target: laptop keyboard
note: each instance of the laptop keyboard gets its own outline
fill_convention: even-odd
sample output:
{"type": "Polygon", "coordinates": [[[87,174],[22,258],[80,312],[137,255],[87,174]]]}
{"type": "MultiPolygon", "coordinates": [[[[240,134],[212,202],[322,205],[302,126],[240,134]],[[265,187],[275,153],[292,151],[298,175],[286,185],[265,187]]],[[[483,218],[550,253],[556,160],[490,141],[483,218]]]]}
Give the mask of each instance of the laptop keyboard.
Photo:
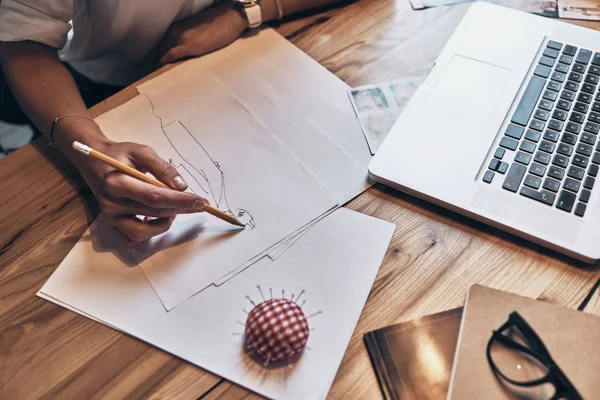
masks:
{"type": "Polygon", "coordinates": [[[600,93],[598,89],[600,77],[600,53],[595,53],[590,50],[550,40],[547,44],[529,81],[521,99],[483,177],[483,182],[490,183],[495,179],[502,179],[502,188],[506,190],[578,217],[583,217],[598,174],[600,163],[600,144],[597,139],[600,131],[600,93]]]}

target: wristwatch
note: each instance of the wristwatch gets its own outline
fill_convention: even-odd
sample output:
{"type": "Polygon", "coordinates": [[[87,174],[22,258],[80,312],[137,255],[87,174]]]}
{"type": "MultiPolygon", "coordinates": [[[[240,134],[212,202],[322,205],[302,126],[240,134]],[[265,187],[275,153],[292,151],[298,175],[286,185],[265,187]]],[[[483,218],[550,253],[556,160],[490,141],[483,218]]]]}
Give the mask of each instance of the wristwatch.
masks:
{"type": "Polygon", "coordinates": [[[262,23],[262,18],[261,5],[260,7],[261,0],[234,0],[244,11],[248,20],[249,26],[251,28],[255,28],[259,27],[262,23]]]}

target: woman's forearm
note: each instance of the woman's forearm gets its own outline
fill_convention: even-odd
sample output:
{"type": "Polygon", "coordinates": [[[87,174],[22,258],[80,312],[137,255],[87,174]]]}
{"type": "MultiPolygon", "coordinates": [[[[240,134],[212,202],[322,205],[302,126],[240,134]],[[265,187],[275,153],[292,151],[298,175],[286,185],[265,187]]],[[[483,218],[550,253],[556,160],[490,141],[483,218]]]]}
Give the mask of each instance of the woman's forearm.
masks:
{"type": "MultiPolygon", "coordinates": [[[[343,0],[279,0],[284,16],[288,16],[303,11],[340,2],[343,0]]],[[[275,0],[262,0],[261,6],[263,13],[263,21],[270,21],[278,18],[278,14],[277,5],[275,0]]]]}
{"type": "MultiPolygon", "coordinates": [[[[0,42],[0,64],[15,97],[26,114],[42,134],[48,137],[53,122],[55,118],[69,114],[76,114],[90,117],[88,110],[69,71],[59,59],[56,50],[42,44],[26,41],[20,42],[0,42]]],[[[106,140],[100,130],[93,122],[83,118],[75,117],[69,117],[60,120],[55,129],[53,140],[56,147],[73,160],[78,158],[70,147],[73,140],[81,140],[91,145],[106,140]]]]}

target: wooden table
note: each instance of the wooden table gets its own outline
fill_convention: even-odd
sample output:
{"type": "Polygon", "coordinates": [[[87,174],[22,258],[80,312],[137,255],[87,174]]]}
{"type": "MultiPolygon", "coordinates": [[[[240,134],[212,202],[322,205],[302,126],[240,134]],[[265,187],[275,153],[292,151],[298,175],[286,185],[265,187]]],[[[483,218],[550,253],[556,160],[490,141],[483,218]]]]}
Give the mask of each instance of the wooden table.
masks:
{"type": "MultiPolygon", "coordinates": [[[[235,385],[137,340],[36,297],[35,293],[50,276],[98,213],[98,206],[79,175],[60,154],[49,148],[44,140],[38,140],[0,161],[0,399],[50,398],[228,398],[245,398],[257,396],[235,385]]],[[[583,265],[501,232],[382,186],[377,185],[349,204],[349,208],[398,224],[396,232],[330,393],[330,398],[377,398],[382,397],[361,336],[367,331],[419,316],[461,306],[470,284],[478,283],[573,308],[582,306],[587,297],[586,311],[600,314],[600,296],[594,290],[600,282],[600,267],[583,265]]],[[[412,11],[407,0],[363,0],[281,24],[277,29],[296,45],[352,86],[427,73],[437,55],[467,9],[466,5],[412,11]]],[[[98,115],[135,96],[133,86],[92,109],[98,115]]],[[[586,23],[589,27],[600,28],[599,23],[586,23]]]]}

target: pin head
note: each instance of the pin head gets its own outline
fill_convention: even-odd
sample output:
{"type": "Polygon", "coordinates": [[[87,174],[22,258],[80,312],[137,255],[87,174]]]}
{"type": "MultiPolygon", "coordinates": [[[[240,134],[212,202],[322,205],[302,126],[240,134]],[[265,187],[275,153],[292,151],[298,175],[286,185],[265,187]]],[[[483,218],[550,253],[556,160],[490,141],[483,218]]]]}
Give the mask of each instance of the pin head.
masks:
{"type": "Polygon", "coordinates": [[[257,354],[265,360],[265,364],[289,360],[300,354],[305,348],[309,335],[309,327],[307,319],[301,307],[291,300],[283,298],[268,299],[255,306],[248,315],[245,327],[244,339],[246,347],[257,354]]]}

